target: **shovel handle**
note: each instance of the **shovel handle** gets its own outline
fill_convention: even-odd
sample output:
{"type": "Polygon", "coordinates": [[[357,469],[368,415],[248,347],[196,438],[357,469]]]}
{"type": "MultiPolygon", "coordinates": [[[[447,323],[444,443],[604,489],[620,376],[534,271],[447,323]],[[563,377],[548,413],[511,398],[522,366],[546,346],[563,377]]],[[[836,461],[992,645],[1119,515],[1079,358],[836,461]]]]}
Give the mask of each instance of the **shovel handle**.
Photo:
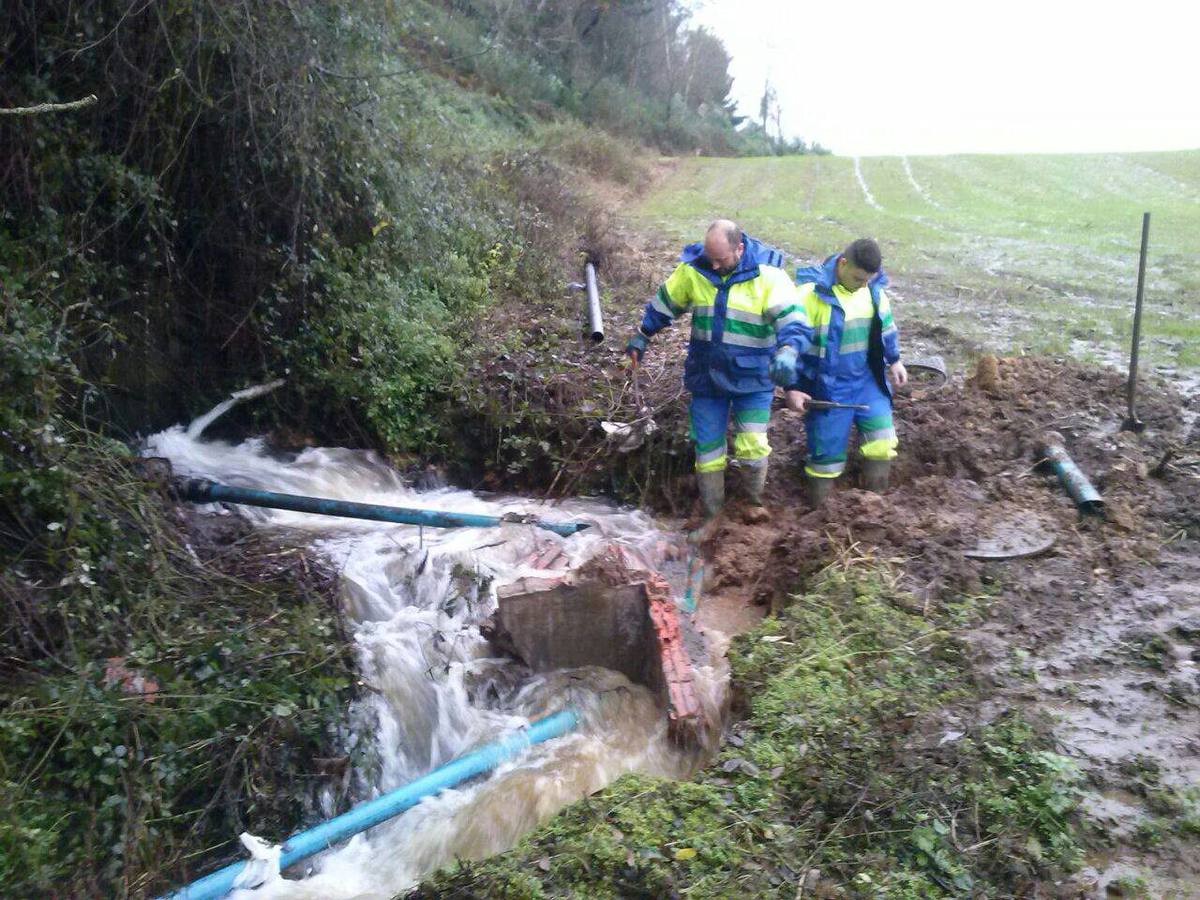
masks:
{"type": "MultiPolygon", "coordinates": [[[[849,404],[832,401],[809,399],[805,401],[805,409],[849,409],[859,411],[867,411],[871,408],[866,404],[849,404]]],[[[775,398],[773,402],[777,406],[783,403],[779,398],[775,398]]]]}

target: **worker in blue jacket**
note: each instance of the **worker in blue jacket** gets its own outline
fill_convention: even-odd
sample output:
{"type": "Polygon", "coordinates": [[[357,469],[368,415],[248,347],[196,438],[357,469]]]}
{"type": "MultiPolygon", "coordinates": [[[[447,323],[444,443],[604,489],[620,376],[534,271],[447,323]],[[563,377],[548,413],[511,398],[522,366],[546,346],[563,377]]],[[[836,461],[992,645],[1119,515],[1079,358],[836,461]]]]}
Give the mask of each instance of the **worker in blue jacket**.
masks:
{"type": "Polygon", "coordinates": [[[822,265],[797,269],[796,278],[808,328],[804,340],[778,348],[771,363],[772,378],[786,389],[789,407],[804,412],[808,399],[866,406],[866,410],[809,408],[806,417],[807,457],[805,467],[810,500],[815,507],[822,502],[845,467],[851,426],[856,424],[860,435],[859,450],[863,457],[863,487],[877,492],[887,488],[890,466],[898,444],[892,413],[892,389],[907,383],[907,374],[900,357],[898,334],[885,288],[888,280],[882,268],[882,253],[876,240],[865,238],[853,241],[842,253],[829,256],[822,265]]]}
{"type": "Polygon", "coordinates": [[[734,222],[722,219],[710,224],[703,242],[686,245],[672,273],[645,306],[640,326],[625,347],[633,366],[639,365],[653,335],[687,312],[691,314],[691,337],[684,369],[685,386],[690,393],[689,422],[696,453],[695,469],[704,513],[711,519],[724,503],[727,450],[726,434],[732,412],[734,436],[734,463],[744,472],[746,493],[752,505],[760,505],[770,450],[767,433],[774,387],[768,370],[776,347],[792,344],[798,350],[807,324],[794,285],[783,268],[783,254],[744,234],[734,222]]]}

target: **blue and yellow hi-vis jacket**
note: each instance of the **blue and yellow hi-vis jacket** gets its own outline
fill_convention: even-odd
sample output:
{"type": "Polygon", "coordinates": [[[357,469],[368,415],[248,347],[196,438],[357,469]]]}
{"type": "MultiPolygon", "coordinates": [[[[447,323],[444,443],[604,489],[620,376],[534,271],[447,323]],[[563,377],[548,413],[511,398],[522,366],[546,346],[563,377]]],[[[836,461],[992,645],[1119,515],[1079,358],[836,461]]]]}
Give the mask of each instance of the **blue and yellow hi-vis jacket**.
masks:
{"type": "Polygon", "coordinates": [[[806,319],[811,328],[809,344],[800,350],[798,388],[816,399],[850,402],[869,370],[887,397],[892,393],[884,368],[900,360],[898,333],[884,288],[889,282],[882,269],[859,291],[851,293],[837,283],[836,265],[840,254],[833,254],[820,265],[796,269],[796,279],[806,319]]]}
{"type": "Polygon", "coordinates": [[[731,396],[773,390],[767,367],[777,344],[791,343],[801,352],[811,332],[794,285],[783,270],[781,252],[743,234],[744,251],[736,269],[724,278],[711,267],[700,243],[689,244],[681,251],[679,264],[644,309],[640,330],[649,337],[673,322],[680,315],[690,310],[692,329],[685,369],[685,386],[691,393],[702,396],[731,396]]]}

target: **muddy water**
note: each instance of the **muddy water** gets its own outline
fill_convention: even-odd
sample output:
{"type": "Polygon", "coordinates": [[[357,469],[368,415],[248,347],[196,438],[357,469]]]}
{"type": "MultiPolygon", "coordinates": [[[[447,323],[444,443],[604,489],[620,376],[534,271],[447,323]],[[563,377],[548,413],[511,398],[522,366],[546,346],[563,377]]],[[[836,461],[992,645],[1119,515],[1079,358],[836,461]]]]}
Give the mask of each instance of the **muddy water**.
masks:
{"type": "Polygon", "coordinates": [[[1144,588],[1109,596],[1095,614],[1074,624],[1061,640],[1042,651],[1032,667],[1038,688],[1059,699],[1046,704],[1060,719],[1059,733],[1074,751],[1089,761],[1115,767],[1137,757],[1157,760],[1165,782],[1184,787],[1200,783],[1200,585],[1200,561],[1187,556],[1167,554],[1161,563],[1172,570],[1171,580],[1161,582],[1151,577],[1144,588]]]}
{"type": "MultiPolygon", "coordinates": [[[[479,858],[508,848],[525,832],[563,807],[632,770],[670,777],[685,777],[699,761],[667,740],[665,719],[649,692],[612,672],[596,668],[535,675],[510,660],[495,658],[479,627],[494,610],[496,588],[525,576],[552,577],[578,567],[603,547],[618,544],[653,568],[672,567],[683,552],[677,535],[663,533],[646,515],[579,500],[548,508],[520,498],[483,498],[455,488],[416,492],[379,458],[367,453],[326,447],[280,457],[256,439],[237,445],[199,440],[199,428],[175,427],[148,440],[147,452],[170,459],[178,475],[208,478],[232,485],[361,502],[485,514],[530,513],[554,521],[585,520],[594,526],[567,539],[534,527],[508,524],[496,529],[428,529],[243,507],[235,514],[214,504],[206,509],[212,515],[242,514],[285,541],[308,544],[338,567],[346,614],[352,620],[363,696],[348,712],[353,765],[346,779],[356,802],[397,787],[502,734],[572,703],[585,720],[579,731],[536,747],[478,782],[428,800],[402,816],[354,838],[343,847],[298,865],[287,880],[275,875],[249,898],[388,898],[454,858],[479,858]],[[546,559],[552,544],[563,552],[557,569],[532,568],[533,559],[546,559]]],[[[719,671],[697,671],[701,701],[717,708],[725,677],[719,671]]],[[[325,798],[326,814],[335,813],[332,793],[325,798]]],[[[280,842],[286,835],[261,835],[280,842]]]]}
{"type": "MultiPolygon", "coordinates": [[[[1164,551],[1154,566],[1116,584],[1099,579],[1087,587],[1080,585],[1075,597],[1079,615],[1059,614],[1057,627],[1042,622],[1043,639],[1023,641],[1029,648],[1018,655],[993,626],[969,636],[978,649],[988,648],[998,667],[1010,673],[1006,686],[980,712],[985,721],[1014,706],[1048,712],[1059,750],[1076,760],[1087,777],[1081,796],[1083,811],[1111,847],[1091,850],[1073,881],[1087,888],[1080,896],[1104,896],[1105,888],[1122,878],[1141,878],[1152,897],[1200,897],[1200,858],[1192,846],[1170,844],[1157,850],[1145,850],[1137,836],[1138,829],[1152,825],[1160,815],[1148,802],[1148,791],[1159,785],[1185,792],[1200,786],[1200,559],[1191,553],[1164,551]]],[[[1047,580],[1030,572],[1035,591],[1053,591],[1047,580]]],[[[1171,821],[1159,819],[1159,827],[1170,829],[1171,821]]]]}

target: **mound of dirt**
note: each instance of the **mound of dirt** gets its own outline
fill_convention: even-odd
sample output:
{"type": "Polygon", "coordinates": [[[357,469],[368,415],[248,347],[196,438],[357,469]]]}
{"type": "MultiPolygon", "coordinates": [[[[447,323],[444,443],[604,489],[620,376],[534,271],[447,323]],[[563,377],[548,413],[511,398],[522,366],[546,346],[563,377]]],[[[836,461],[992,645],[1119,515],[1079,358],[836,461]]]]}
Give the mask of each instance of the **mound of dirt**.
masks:
{"type": "MultiPolygon", "coordinates": [[[[1200,777],[1200,628],[1200,555],[1195,544],[1200,535],[1200,433],[1192,425],[1198,406],[1164,383],[1146,386],[1137,409],[1147,428],[1140,434],[1124,431],[1124,380],[1118,373],[1054,359],[982,357],[975,371],[921,397],[900,396],[894,406],[900,445],[890,489],[881,495],[858,490],[855,456],[824,507],[811,511],[803,497],[803,417],[784,412],[774,416],[767,524],[745,525],[737,514],[726,515],[709,545],[711,585],[703,603],[781,605],[814,571],[868,557],[894,560],[901,574],[895,601],[927,612],[930,606],[974,597],[983,619],[964,634],[967,655],[986,702],[962,715],[985,721],[1016,705],[1055,716],[1055,736],[1089,773],[1088,809],[1108,827],[1117,848],[1091,871],[1101,882],[1124,866],[1148,864],[1135,836],[1155,814],[1154,809],[1128,799],[1195,783],[1200,777]],[[1050,429],[1063,434],[1067,451],[1105,499],[1105,516],[1082,516],[1057,480],[1038,466],[1038,439],[1050,429]],[[1004,561],[967,558],[964,550],[1023,544],[1044,550],[1031,557],[1004,561]],[[1128,773],[1150,769],[1154,782],[1128,773]]],[[[1200,877],[1200,863],[1182,851],[1171,854],[1190,876],[1200,877]]]]}
{"type": "Polygon", "coordinates": [[[1024,527],[1032,538],[1052,530],[1058,541],[1044,559],[1018,563],[1030,570],[1027,592],[1037,591],[1036,570],[1061,568],[1068,559],[1080,581],[1091,583],[1096,569],[1124,573],[1154,558],[1163,539],[1194,526],[1200,481],[1186,459],[1200,448],[1183,431],[1185,400],[1165,385],[1145,393],[1138,410],[1148,429],[1140,434],[1119,431],[1124,418],[1122,378],[1116,373],[1052,359],[983,357],[975,373],[915,400],[900,396],[894,408],[901,453],[893,466],[892,488],[881,496],[856,490],[857,467],[853,450],[849,468],[825,506],[812,512],[803,498],[803,418],[786,412],[777,415],[772,431],[772,474],[767,493],[775,539],[729,519],[713,543],[717,569],[726,583],[752,584],[760,568],[774,574],[759,580],[759,591],[792,587],[798,577],[833,560],[835,552],[867,553],[904,560],[911,588],[921,598],[977,592],[988,562],[964,559],[962,551],[996,536],[997,531],[1024,527]],[[1104,519],[1082,518],[1057,480],[1038,469],[1036,447],[1049,428],[1064,434],[1070,455],[1105,498],[1109,514],[1104,519]]]}

